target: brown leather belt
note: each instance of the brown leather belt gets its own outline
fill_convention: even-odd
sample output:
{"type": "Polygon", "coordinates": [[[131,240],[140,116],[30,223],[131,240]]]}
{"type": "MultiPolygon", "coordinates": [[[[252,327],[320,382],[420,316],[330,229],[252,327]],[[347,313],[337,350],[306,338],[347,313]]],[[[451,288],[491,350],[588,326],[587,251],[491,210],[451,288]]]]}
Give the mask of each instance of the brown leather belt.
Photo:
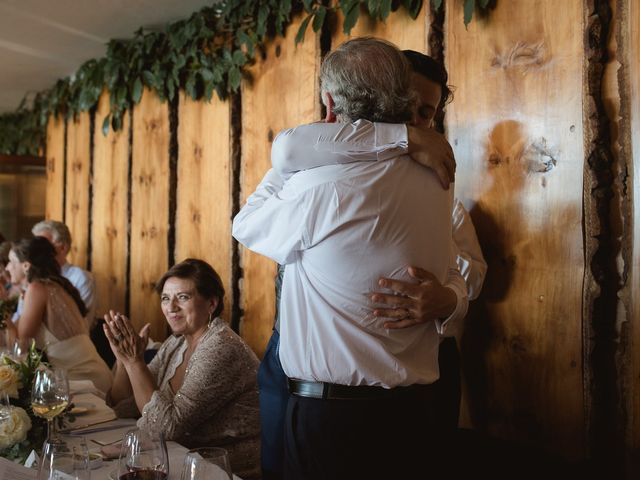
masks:
{"type": "Polygon", "coordinates": [[[418,389],[430,389],[431,385],[415,385],[390,388],[386,388],[378,386],[351,386],[334,384],[323,382],[308,381],[292,379],[288,379],[289,390],[291,394],[301,397],[330,400],[361,400],[391,398],[398,398],[412,393],[416,393],[418,389]]]}

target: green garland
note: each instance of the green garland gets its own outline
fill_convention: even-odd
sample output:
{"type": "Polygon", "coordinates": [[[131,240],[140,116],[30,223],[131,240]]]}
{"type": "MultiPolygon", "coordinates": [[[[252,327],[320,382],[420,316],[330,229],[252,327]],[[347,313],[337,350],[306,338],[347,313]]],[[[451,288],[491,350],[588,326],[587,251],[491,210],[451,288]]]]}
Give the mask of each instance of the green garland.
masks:
{"type": "MultiPolygon", "coordinates": [[[[162,32],[138,30],[130,40],[110,40],[105,58],[87,60],[73,76],[58,80],[51,89],[37,94],[29,109],[25,98],[16,112],[0,115],[0,154],[38,155],[44,145],[47,121],[50,115],[60,115],[68,119],[95,107],[104,88],[110,93],[110,113],[103,119],[99,119],[104,135],[111,128],[120,130],[124,113],[140,101],[144,87],[150,88],[163,100],[172,101],[181,88],[194,100],[211,99],[214,91],[221,100],[238,90],[246,66],[254,61],[256,50],[263,50],[268,36],[275,35],[283,36],[292,15],[303,10],[307,14],[296,35],[296,44],[302,41],[310,23],[314,32],[320,31],[327,18],[327,13],[341,11],[344,19],[343,30],[347,35],[355,25],[363,8],[374,20],[383,21],[393,12],[402,7],[415,19],[423,6],[423,0],[338,0],[332,8],[321,0],[226,0],[192,14],[190,18],[171,24],[162,32]]],[[[485,11],[494,0],[465,0],[465,26],[469,22],[476,5],[485,11]]],[[[444,0],[431,0],[432,7],[439,10],[444,0]]]]}

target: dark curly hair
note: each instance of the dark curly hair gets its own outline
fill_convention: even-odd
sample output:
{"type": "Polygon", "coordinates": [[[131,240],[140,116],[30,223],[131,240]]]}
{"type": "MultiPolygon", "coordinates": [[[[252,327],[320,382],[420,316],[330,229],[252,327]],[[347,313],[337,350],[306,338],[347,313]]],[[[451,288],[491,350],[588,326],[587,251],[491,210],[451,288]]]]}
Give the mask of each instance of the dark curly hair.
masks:
{"type": "Polygon", "coordinates": [[[12,246],[12,250],[21,262],[30,262],[30,267],[26,276],[29,283],[38,280],[50,280],[59,284],[73,299],[77,305],[83,317],[87,314],[88,310],[77,289],[66,278],[61,275],[60,267],[56,259],[56,252],[54,246],[44,237],[23,238],[12,246]]]}
{"type": "Polygon", "coordinates": [[[218,304],[213,314],[214,317],[219,316],[223,310],[223,301],[225,293],[221,279],[219,275],[210,264],[200,259],[188,258],[170,268],[161,278],[157,283],[155,288],[158,293],[161,294],[165,283],[169,278],[174,277],[185,279],[189,279],[194,282],[197,292],[204,298],[209,300],[214,298],[218,299],[218,304]]]}
{"type": "Polygon", "coordinates": [[[445,105],[453,100],[453,95],[452,88],[447,84],[448,80],[448,74],[444,66],[431,57],[427,55],[411,50],[404,50],[402,52],[411,65],[413,71],[423,76],[437,84],[441,87],[441,91],[440,108],[444,107],[445,105]]]}

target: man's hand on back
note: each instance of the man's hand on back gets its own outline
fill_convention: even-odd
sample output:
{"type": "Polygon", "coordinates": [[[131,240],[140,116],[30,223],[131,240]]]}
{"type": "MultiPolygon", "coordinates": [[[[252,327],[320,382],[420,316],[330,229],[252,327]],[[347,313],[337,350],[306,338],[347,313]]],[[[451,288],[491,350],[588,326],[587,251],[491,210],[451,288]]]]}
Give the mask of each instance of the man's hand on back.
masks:
{"type": "Polygon", "coordinates": [[[454,182],[456,165],[454,154],[451,146],[443,135],[431,128],[427,128],[408,125],[409,154],[413,160],[426,167],[433,169],[437,175],[444,189],[449,189],[450,183],[454,182]]]}
{"type": "Polygon", "coordinates": [[[395,279],[381,278],[378,283],[381,287],[391,290],[394,294],[388,294],[376,292],[370,297],[375,303],[388,305],[388,308],[377,308],[372,312],[376,317],[387,318],[391,320],[385,322],[384,327],[390,329],[401,329],[441,318],[445,318],[452,314],[456,307],[457,301],[456,295],[452,289],[443,286],[434,275],[420,268],[414,267],[408,267],[409,274],[414,278],[420,281],[420,283],[406,282],[395,279]]]}

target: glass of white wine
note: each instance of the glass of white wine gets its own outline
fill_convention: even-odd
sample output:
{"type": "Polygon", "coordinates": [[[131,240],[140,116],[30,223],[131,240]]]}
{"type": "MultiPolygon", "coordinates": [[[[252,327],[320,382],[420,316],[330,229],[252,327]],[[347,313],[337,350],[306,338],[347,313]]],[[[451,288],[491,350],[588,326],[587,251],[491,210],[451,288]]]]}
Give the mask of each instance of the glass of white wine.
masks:
{"type": "Polygon", "coordinates": [[[33,382],[31,396],[31,406],[34,414],[47,420],[48,428],[48,439],[51,441],[56,439],[55,423],[53,419],[65,410],[69,402],[69,387],[67,377],[65,371],[61,369],[49,368],[42,366],[36,371],[33,382]]]}

